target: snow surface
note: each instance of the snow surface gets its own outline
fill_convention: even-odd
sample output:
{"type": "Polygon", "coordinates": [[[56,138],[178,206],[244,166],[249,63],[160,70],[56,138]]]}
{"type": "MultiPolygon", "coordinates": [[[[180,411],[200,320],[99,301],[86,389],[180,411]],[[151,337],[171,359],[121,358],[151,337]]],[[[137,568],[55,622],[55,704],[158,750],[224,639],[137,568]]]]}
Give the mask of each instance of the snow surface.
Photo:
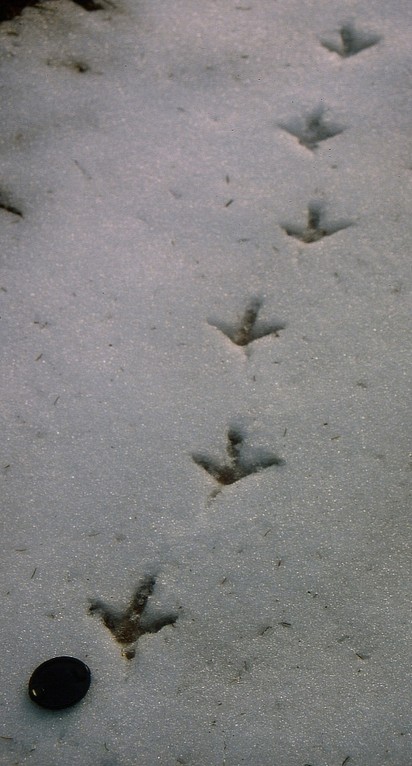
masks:
{"type": "Polygon", "coordinates": [[[50,766],[411,766],[411,525],[407,507],[410,376],[410,3],[406,0],[115,0],[90,13],[68,0],[51,0],[0,26],[1,123],[0,232],[1,241],[2,557],[2,675],[0,763],[50,766]],[[36,707],[27,696],[27,680],[40,662],[65,653],[87,661],[94,676],[89,693],[79,705],[55,714],[36,707]],[[98,602],[121,613],[148,576],[155,582],[145,608],[146,618],[176,621],[138,638],[132,658],[90,606],[98,602]],[[359,52],[344,49],[346,40],[374,42],[359,52]],[[221,465],[231,479],[232,483],[218,483],[221,465]]]}

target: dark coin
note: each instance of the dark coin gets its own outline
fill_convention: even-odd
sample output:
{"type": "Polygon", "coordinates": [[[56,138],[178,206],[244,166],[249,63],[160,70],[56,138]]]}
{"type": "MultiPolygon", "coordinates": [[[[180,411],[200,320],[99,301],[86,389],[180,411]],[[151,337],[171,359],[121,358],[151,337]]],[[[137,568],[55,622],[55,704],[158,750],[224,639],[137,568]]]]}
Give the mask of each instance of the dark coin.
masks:
{"type": "Polygon", "coordinates": [[[42,707],[52,710],[62,709],[73,705],[81,700],[88,691],[91,680],[90,670],[86,664],[76,658],[65,656],[53,658],[41,664],[32,675],[29,682],[29,695],[32,700],[42,707]]]}

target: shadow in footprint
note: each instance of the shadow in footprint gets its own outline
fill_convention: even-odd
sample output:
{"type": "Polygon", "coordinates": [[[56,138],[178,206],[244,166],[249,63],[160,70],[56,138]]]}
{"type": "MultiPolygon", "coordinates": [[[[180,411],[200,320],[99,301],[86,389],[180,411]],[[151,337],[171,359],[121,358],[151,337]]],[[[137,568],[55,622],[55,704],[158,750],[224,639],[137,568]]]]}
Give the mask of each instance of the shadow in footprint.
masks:
{"type": "Polygon", "coordinates": [[[291,224],[282,224],[282,227],[288,235],[297,239],[304,243],[308,244],[316,242],[339,231],[349,227],[353,225],[351,221],[343,220],[327,223],[324,219],[323,203],[319,201],[311,201],[308,206],[308,220],[306,226],[302,226],[291,224]]]}
{"type": "MultiPolygon", "coordinates": [[[[45,0],[1,0],[0,7],[0,22],[10,20],[21,14],[25,8],[30,7],[38,6],[45,0]]],[[[87,11],[93,11],[104,10],[107,5],[112,5],[106,0],[106,5],[98,0],[73,0],[74,3],[87,11]]]]}
{"type": "Polygon", "coordinates": [[[40,0],[4,0],[0,5],[0,22],[10,20],[21,14],[25,7],[38,5],[40,0]]]}
{"type": "Polygon", "coordinates": [[[259,312],[264,302],[259,298],[252,298],[247,305],[243,315],[238,323],[230,323],[209,318],[208,323],[217,329],[225,335],[235,344],[246,349],[247,346],[255,341],[268,335],[273,335],[279,338],[279,332],[284,329],[284,325],[280,323],[269,323],[258,320],[259,312]]]}
{"type": "Polygon", "coordinates": [[[382,39],[379,35],[372,33],[364,32],[356,29],[353,23],[349,22],[341,26],[338,32],[325,36],[320,39],[322,45],[330,51],[335,53],[344,58],[350,57],[357,54],[366,49],[378,43],[382,39]]]}
{"type": "Polygon", "coordinates": [[[302,117],[293,118],[286,123],[280,123],[279,127],[286,131],[298,139],[299,143],[311,151],[315,150],[320,142],[327,140],[343,132],[345,127],[330,121],[326,117],[325,106],[321,105],[302,117]]]}
{"type": "Polygon", "coordinates": [[[76,73],[83,74],[87,73],[91,71],[90,65],[83,60],[75,59],[57,60],[59,59],[48,59],[46,63],[49,66],[55,68],[63,68],[63,67],[76,73]]]}
{"type": "Polygon", "coordinates": [[[23,218],[23,213],[4,191],[0,190],[0,210],[3,210],[8,213],[12,214],[21,218],[23,218]]]}
{"type": "Polygon", "coordinates": [[[260,449],[248,450],[245,445],[245,437],[237,428],[232,427],[228,429],[226,450],[229,459],[225,462],[221,463],[207,455],[196,453],[192,454],[192,458],[196,464],[200,466],[205,470],[217,481],[222,485],[230,485],[250,475],[261,471],[275,465],[279,466],[284,464],[283,460],[269,451],[260,449]]]}
{"type": "MultiPolygon", "coordinates": [[[[138,586],[128,607],[123,610],[115,609],[99,600],[92,601],[89,608],[90,613],[97,613],[101,618],[104,624],[110,631],[117,642],[123,645],[132,645],[144,634],[157,632],[167,625],[175,624],[178,616],[174,613],[151,615],[146,614],[147,603],[154,590],[155,582],[155,576],[146,576],[138,586]]],[[[124,649],[123,655],[130,660],[135,654],[135,648],[124,649]]]]}
{"type": "Polygon", "coordinates": [[[73,0],[73,2],[83,8],[84,10],[92,12],[92,11],[105,10],[105,5],[97,0],[73,0]]]}

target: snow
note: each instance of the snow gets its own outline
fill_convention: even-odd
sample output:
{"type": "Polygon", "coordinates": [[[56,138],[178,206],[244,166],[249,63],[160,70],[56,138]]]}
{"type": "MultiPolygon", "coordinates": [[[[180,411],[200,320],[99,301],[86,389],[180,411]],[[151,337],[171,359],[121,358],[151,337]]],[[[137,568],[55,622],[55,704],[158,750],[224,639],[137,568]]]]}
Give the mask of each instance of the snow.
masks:
{"type": "Polygon", "coordinates": [[[406,1],[274,0],[173,0],[104,0],[104,9],[89,13],[70,0],[49,0],[0,25],[2,100],[0,203],[2,370],[2,660],[0,763],[39,766],[342,766],[408,766],[412,761],[410,714],[410,518],[408,514],[410,358],[410,305],[409,5],[406,1]],[[78,706],[56,713],[39,709],[27,698],[27,680],[40,662],[65,653],[87,661],[93,674],[91,690],[78,706]],[[90,605],[98,603],[122,614],[146,577],[155,580],[141,619],[178,618],[155,632],[144,633],[132,647],[120,644],[90,605]],[[341,29],[371,46],[346,57],[341,29]],[[252,334],[269,333],[240,346],[230,338],[249,322],[252,334]],[[232,483],[219,483],[215,473],[223,466],[232,483]],[[280,462],[262,468],[269,454],[280,462]]]}

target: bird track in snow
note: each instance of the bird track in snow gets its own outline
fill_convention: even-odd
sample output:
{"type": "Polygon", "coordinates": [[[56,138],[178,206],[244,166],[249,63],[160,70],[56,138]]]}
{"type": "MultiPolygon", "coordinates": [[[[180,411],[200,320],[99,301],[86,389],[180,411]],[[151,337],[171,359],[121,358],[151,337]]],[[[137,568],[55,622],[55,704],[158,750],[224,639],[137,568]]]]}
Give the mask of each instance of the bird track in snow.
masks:
{"type": "Polygon", "coordinates": [[[279,332],[285,328],[284,324],[277,322],[266,322],[258,319],[259,313],[264,302],[259,298],[252,298],[247,304],[243,314],[237,323],[231,323],[212,318],[208,319],[209,325],[216,328],[232,341],[236,345],[242,347],[247,351],[247,347],[255,341],[269,335],[279,338],[279,332]]]}
{"type": "Polygon", "coordinates": [[[325,237],[330,236],[340,231],[353,225],[351,221],[344,219],[333,222],[326,222],[324,215],[324,208],[322,202],[315,200],[308,203],[308,214],[306,226],[297,225],[288,223],[281,224],[287,235],[295,238],[306,244],[314,243],[325,237]]]}
{"type": "Polygon", "coordinates": [[[159,613],[155,615],[147,614],[146,609],[149,597],[153,594],[156,580],[154,576],[148,575],[142,579],[133,596],[128,606],[123,610],[114,608],[99,600],[92,600],[89,609],[90,613],[99,615],[104,625],[109,629],[116,641],[124,646],[123,655],[128,659],[132,659],[135,654],[135,647],[131,646],[142,636],[148,633],[156,633],[167,625],[173,625],[177,620],[177,613],[171,612],[159,613]]]}
{"type": "Polygon", "coordinates": [[[226,451],[229,459],[225,462],[221,462],[203,453],[193,453],[192,458],[194,462],[205,470],[221,485],[229,485],[258,472],[273,466],[280,466],[284,464],[283,460],[273,453],[265,449],[245,450],[245,435],[237,428],[232,426],[228,429],[226,451]]]}
{"type": "Polygon", "coordinates": [[[381,36],[375,33],[368,32],[364,32],[356,28],[351,21],[342,25],[338,31],[321,37],[320,42],[325,48],[331,52],[336,53],[343,58],[347,58],[355,55],[370,47],[374,46],[381,40],[381,36]]]}

